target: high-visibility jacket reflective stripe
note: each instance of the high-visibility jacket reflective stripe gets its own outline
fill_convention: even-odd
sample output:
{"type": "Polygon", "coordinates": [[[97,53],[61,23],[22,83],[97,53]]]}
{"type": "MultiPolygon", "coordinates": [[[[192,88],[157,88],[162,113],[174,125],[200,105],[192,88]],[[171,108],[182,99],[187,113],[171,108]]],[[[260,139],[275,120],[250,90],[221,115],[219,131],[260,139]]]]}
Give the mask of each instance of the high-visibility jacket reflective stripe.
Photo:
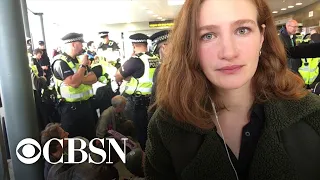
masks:
{"type": "Polygon", "coordinates": [[[152,56],[146,55],[148,54],[143,53],[142,55],[136,56],[141,59],[144,64],[144,72],[143,76],[137,79],[136,79],[132,77],[129,83],[126,84],[125,93],[130,95],[132,94],[136,94],[147,95],[151,94],[151,92],[153,84],[153,76],[156,68],[159,64],[159,62],[160,62],[158,57],[154,55],[152,56]]]}
{"type": "Polygon", "coordinates": [[[301,58],[302,64],[302,65],[298,70],[300,74],[304,80],[305,84],[309,85],[313,83],[319,74],[319,67],[318,67],[320,60],[320,58],[303,58],[302,60],[301,58]]]}
{"type": "MultiPolygon", "coordinates": [[[[68,102],[74,102],[87,100],[93,96],[93,90],[91,85],[89,85],[81,84],[78,88],[74,88],[65,84],[64,82],[54,77],[55,81],[55,83],[58,95],[59,98],[63,98],[68,102]]],[[[71,61],[69,61],[65,55],[57,55],[55,58],[54,62],[57,60],[61,60],[65,61],[68,65],[73,71],[75,74],[79,68],[79,63],[74,63],[71,61]]]]}
{"type": "Polygon", "coordinates": [[[140,87],[136,89],[136,87],[131,86],[127,86],[126,91],[124,91],[128,94],[133,94],[133,92],[141,92],[142,95],[152,94],[151,93],[152,88],[147,88],[149,87],[143,88],[145,87],[140,87]]]}
{"type": "Polygon", "coordinates": [[[88,91],[76,94],[70,94],[63,91],[62,91],[60,95],[65,98],[68,98],[77,99],[81,98],[85,96],[91,96],[89,95],[93,94],[93,89],[92,89],[88,90],[88,91]]]}

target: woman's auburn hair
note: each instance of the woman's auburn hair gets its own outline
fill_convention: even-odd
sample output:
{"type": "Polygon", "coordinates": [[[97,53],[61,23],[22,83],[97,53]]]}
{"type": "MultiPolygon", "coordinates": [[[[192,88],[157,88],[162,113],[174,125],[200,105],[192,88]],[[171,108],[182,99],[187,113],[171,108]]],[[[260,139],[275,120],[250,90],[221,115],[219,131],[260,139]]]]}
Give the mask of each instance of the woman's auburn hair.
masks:
{"type": "MultiPolygon", "coordinates": [[[[209,129],[215,126],[212,120],[213,110],[209,99],[209,95],[214,94],[214,87],[206,77],[201,69],[199,60],[198,51],[199,38],[198,29],[198,21],[200,5],[205,0],[187,0],[175,20],[174,25],[169,37],[167,50],[157,78],[156,99],[154,106],[156,106],[172,116],[176,121],[183,121],[203,129],[209,129]]],[[[302,79],[287,68],[287,59],[285,49],[278,36],[277,32],[271,12],[265,0],[251,0],[256,5],[258,13],[257,21],[260,28],[260,32],[262,32],[262,25],[265,24],[264,40],[258,67],[252,80],[252,86],[255,97],[255,103],[263,103],[269,100],[278,99],[296,100],[305,96],[307,92],[304,88],[304,83],[302,79]]],[[[224,106],[215,101],[220,109],[224,106]]]]}

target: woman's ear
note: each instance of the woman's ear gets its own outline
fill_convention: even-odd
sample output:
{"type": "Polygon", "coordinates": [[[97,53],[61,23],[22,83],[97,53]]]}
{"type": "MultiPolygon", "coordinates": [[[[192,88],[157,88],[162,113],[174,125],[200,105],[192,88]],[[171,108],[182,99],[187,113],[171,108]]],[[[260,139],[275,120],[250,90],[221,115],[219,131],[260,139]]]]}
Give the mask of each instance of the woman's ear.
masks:
{"type": "Polygon", "coordinates": [[[265,31],[266,26],[267,25],[263,24],[260,26],[262,27],[261,31],[261,35],[260,48],[261,50],[262,47],[263,41],[264,43],[265,31]]]}

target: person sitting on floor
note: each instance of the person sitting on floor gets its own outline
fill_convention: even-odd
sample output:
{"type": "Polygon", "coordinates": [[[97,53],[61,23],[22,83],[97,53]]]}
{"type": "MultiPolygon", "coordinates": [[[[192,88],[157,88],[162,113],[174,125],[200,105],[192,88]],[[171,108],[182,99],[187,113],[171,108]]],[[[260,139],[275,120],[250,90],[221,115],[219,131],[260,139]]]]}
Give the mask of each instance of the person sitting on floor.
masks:
{"type": "Polygon", "coordinates": [[[107,109],[103,111],[98,122],[96,130],[96,136],[99,138],[104,138],[106,135],[108,130],[114,130],[118,132],[119,132],[125,136],[129,136],[133,138],[134,138],[134,132],[133,134],[134,128],[134,126],[132,122],[133,121],[127,120],[123,113],[126,105],[126,100],[127,99],[122,96],[118,95],[114,97],[113,97],[111,101],[112,106],[111,106],[107,109]]]}

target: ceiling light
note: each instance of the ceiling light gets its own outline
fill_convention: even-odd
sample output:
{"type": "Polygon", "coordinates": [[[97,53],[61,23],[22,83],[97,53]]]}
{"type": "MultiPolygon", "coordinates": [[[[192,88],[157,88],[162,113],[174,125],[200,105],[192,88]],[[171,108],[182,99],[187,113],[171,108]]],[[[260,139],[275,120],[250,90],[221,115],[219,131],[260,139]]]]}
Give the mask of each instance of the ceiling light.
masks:
{"type": "Polygon", "coordinates": [[[141,9],[146,10],[148,9],[144,6],[142,6],[141,9]]]}
{"type": "Polygon", "coordinates": [[[153,11],[149,10],[146,12],[149,14],[153,14],[153,11]]]}
{"type": "Polygon", "coordinates": [[[294,6],[288,6],[288,8],[294,8],[294,6]]]}
{"type": "Polygon", "coordinates": [[[277,11],[273,11],[274,12],[271,12],[275,14],[279,12],[277,11]]]}
{"type": "Polygon", "coordinates": [[[283,11],[287,9],[285,8],[280,9],[283,10],[283,11]]]}
{"type": "Polygon", "coordinates": [[[168,0],[168,5],[171,6],[183,5],[185,1],[186,0],[168,0]]]}
{"type": "Polygon", "coordinates": [[[296,3],[297,6],[304,4],[302,3],[296,3]]]}
{"type": "Polygon", "coordinates": [[[157,19],[162,19],[162,17],[157,17],[157,19]]]}
{"type": "Polygon", "coordinates": [[[165,21],[167,19],[161,19],[161,21],[165,21]]]}
{"type": "Polygon", "coordinates": [[[160,15],[154,14],[153,17],[158,17],[160,15]]]}

